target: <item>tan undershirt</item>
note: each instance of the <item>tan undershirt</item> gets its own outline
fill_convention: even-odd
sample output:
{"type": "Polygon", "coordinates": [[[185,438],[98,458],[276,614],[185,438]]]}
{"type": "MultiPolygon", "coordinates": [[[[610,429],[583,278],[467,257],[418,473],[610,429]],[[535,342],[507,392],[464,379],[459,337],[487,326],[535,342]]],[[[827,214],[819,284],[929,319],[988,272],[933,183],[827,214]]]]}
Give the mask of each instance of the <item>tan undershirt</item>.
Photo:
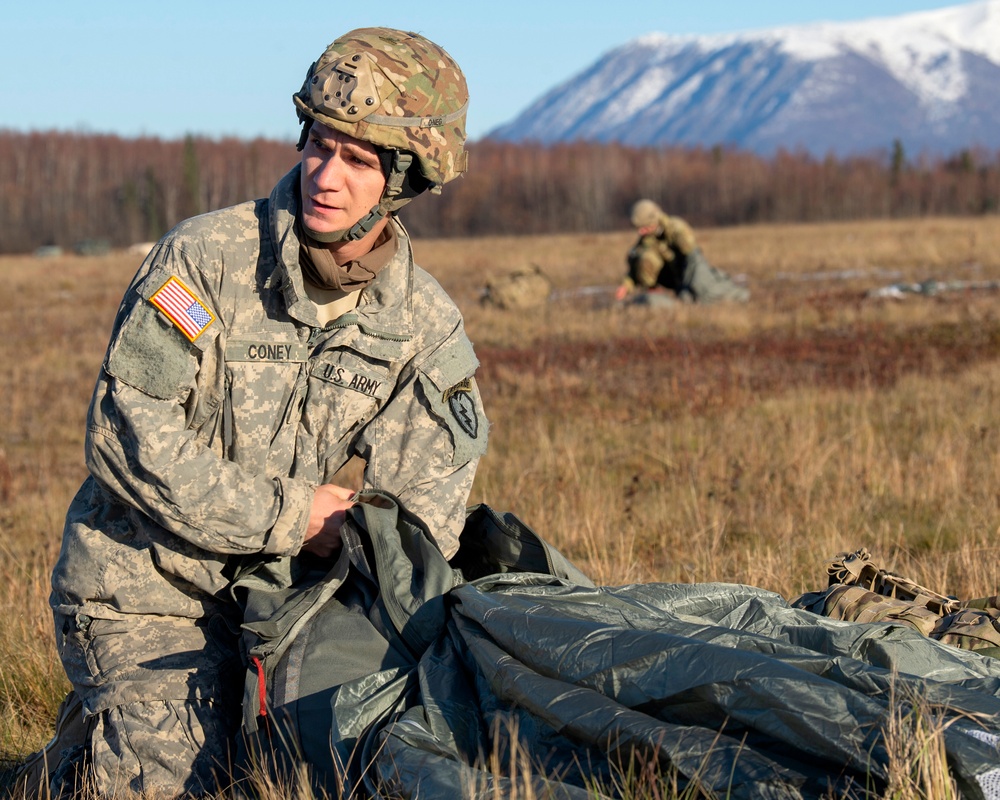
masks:
{"type": "Polygon", "coordinates": [[[390,224],[384,227],[373,246],[367,253],[346,265],[338,264],[331,253],[320,245],[303,236],[300,257],[306,293],[316,308],[320,325],[323,326],[355,308],[358,303],[360,293],[391,260],[400,246],[394,227],[390,224]],[[355,285],[357,289],[347,290],[332,287],[342,285],[352,272],[359,272],[370,277],[366,280],[347,280],[348,285],[355,285]],[[312,282],[311,277],[315,277],[316,283],[312,282]]]}
{"type": "Polygon", "coordinates": [[[308,281],[303,281],[306,293],[315,306],[320,325],[324,326],[331,321],[354,309],[357,305],[361,289],[348,292],[341,290],[322,289],[313,285],[308,281]]]}

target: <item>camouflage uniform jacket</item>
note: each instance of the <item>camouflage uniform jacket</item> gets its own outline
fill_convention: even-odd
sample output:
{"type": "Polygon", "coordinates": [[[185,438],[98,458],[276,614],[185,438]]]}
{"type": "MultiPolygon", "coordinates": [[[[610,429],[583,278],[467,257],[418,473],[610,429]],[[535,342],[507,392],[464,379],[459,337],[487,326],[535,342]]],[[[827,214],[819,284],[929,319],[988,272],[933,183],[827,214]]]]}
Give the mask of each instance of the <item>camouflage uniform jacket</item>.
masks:
{"type": "Polygon", "coordinates": [[[647,290],[659,286],[670,289],[679,294],[685,285],[685,275],[688,265],[688,259],[697,249],[693,231],[683,219],[662,215],[657,232],[641,236],[628,254],[629,268],[627,278],[634,286],[647,290]]]}
{"type": "Polygon", "coordinates": [[[628,271],[624,283],[630,288],[637,287],[643,291],[661,287],[671,290],[684,300],[711,303],[718,301],[746,302],[749,298],[749,289],[738,284],[728,275],[710,264],[696,243],[693,231],[683,219],[662,215],[658,231],[640,237],[628,255],[628,271]]]}
{"type": "MultiPolygon", "coordinates": [[[[108,682],[97,664],[80,683],[95,684],[87,703],[89,712],[142,697],[142,681],[175,682],[174,694],[190,696],[212,691],[208,673],[203,687],[186,663],[151,673],[122,668],[131,659],[148,666],[160,655],[184,653],[185,625],[205,626],[209,617],[234,615],[227,591],[235,557],[261,553],[279,557],[297,553],[303,541],[315,485],[329,481],[353,453],[366,460],[364,485],[392,493],[424,521],[447,557],[456,550],[476,466],[486,446],[488,427],[473,376],[478,364],[457,308],[431,276],[413,263],[408,237],[395,219],[399,250],[361,297],[357,309],[321,328],[298,267],[299,243],[293,231],[299,170],[297,166],[263,199],[187,220],[164,237],[144,262],[123,298],[89,412],[85,450],[90,473],[68,511],[61,552],[52,580],[58,639],[103,630],[139,652],[117,652],[117,671],[129,679],[108,682]]],[[[202,631],[186,647],[192,652],[205,645],[202,631]]]]}

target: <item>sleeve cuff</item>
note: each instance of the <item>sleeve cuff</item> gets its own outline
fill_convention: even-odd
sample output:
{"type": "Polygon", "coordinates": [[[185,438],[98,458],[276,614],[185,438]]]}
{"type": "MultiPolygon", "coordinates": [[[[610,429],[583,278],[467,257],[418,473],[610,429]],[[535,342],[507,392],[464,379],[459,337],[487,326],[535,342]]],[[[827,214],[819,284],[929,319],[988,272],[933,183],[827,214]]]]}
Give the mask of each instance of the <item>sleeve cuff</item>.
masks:
{"type": "Polygon", "coordinates": [[[303,544],[313,498],[313,487],[309,483],[290,479],[276,478],[280,500],[280,510],[263,548],[262,553],[286,556],[298,553],[303,544]]]}

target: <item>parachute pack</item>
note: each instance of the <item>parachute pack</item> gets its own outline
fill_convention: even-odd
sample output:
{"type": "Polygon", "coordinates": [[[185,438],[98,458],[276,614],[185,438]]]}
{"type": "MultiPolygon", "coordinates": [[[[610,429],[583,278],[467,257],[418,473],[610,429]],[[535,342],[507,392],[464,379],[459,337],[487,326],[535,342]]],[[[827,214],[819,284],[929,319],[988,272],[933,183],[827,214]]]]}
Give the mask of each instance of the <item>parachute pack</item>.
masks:
{"type": "Polygon", "coordinates": [[[836,619],[859,622],[895,622],[914,628],[924,635],[953,646],[993,657],[1000,657],[1000,605],[996,596],[963,601],[944,595],[879,567],[865,548],[850,552],[839,553],[828,564],[829,587],[825,590],[805,594],[793,602],[795,606],[836,619]]]}
{"type": "Polygon", "coordinates": [[[525,572],[548,575],[583,586],[594,585],[582,572],[512,513],[500,514],[485,504],[470,508],[457,552],[449,562],[437,548],[422,522],[404,510],[391,495],[369,491],[352,508],[342,529],[343,548],[337,562],[328,570],[307,559],[281,559],[258,566],[237,580],[237,594],[245,608],[244,647],[250,667],[245,688],[242,762],[265,766],[274,777],[285,778],[296,773],[296,764],[309,763],[313,785],[328,791],[331,786],[358,785],[366,780],[363,765],[372,762],[372,743],[365,734],[414,703],[419,690],[416,666],[445,626],[446,594],[457,585],[488,575],[525,572]]]}

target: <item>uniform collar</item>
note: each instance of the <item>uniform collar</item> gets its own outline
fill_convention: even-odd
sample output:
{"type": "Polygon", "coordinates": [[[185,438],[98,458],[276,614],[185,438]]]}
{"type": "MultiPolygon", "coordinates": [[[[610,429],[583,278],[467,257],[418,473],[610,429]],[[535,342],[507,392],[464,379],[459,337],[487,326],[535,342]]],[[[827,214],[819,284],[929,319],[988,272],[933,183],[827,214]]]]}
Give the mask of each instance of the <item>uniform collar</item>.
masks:
{"type": "MultiPolygon", "coordinates": [[[[373,335],[407,340],[413,337],[413,312],[412,308],[413,264],[410,240],[401,223],[393,217],[390,221],[399,243],[394,256],[361,294],[358,306],[353,313],[360,328],[373,335]]],[[[297,164],[276,184],[269,197],[269,221],[277,265],[269,285],[282,290],[289,315],[302,323],[315,327],[319,325],[314,306],[305,292],[303,278],[299,265],[299,241],[293,228],[299,205],[297,187],[299,183],[301,166],[297,164]]]]}

